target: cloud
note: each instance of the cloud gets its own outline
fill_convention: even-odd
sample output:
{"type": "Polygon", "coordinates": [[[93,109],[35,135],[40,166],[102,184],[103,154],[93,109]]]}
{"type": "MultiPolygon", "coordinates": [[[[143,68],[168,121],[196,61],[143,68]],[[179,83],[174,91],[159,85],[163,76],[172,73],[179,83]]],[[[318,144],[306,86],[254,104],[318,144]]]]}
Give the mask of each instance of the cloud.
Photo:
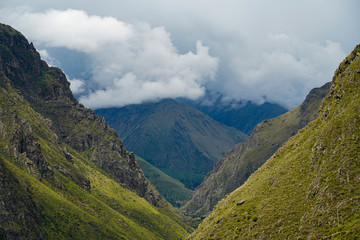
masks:
{"type": "MultiPolygon", "coordinates": [[[[122,62],[123,65],[112,65],[106,66],[98,65],[99,71],[96,72],[94,78],[99,81],[103,76],[108,80],[105,89],[96,90],[87,96],[82,96],[79,101],[94,108],[111,107],[141,103],[145,101],[162,99],[163,98],[173,98],[182,97],[195,99],[203,95],[205,90],[204,85],[209,79],[213,79],[217,65],[217,59],[209,56],[208,52],[208,48],[203,46],[200,41],[196,43],[196,53],[189,52],[182,55],[178,54],[171,45],[166,46],[158,42],[159,46],[151,41],[146,43],[147,46],[143,46],[141,51],[131,58],[127,58],[128,62],[121,59],[112,59],[118,62],[122,62]],[[116,77],[120,71],[125,73],[121,78],[116,77]]],[[[115,57],[122,55],[114,54],[115,57]]],[[[103,81],[98,83],[104,85],[103,81]]],[[[159,39],[155,38],[156,42],[159,39]]]]}
{"type": "Polygon", "coordinates": [[[290,109],[298,105],[312,88],[321,86],[325,83],[330,81],[334,71],[339,63],[339,60],[344,58],[345,54],[340,44],[331,41],[327,41],[323,44],[309,42],[284,34],[269,34],[261,44],[262,48],[256,51],[245,59],[240,56],[233,59],[231,67],[236,77],[229,81],[223,86],[223,90],[228,98],[237,98],[241,97],[255,102],[262,103],[265,101],[280,103],[284,106],[290,109]]]}
{"type": "Polygon", "coordinates": [[[0,4],[0,20],[15,27],[22,32],[41,49],[46,49],[64,66],[65,53],[59,59],[55,51],[50,51],[50,47],[64,47],[85,53],[89,60],[77,65],[73,68],[69,68],[67,74],[73,78],[85,79],[82,94],[90,94],[81,98],[84,102],[111,92],[117,97],[102,101],[106,104],[123,104],[127,102],[139,102],[157,98],[161,96],[176,97],[178,92],[172,93],[173,79],[180,78],[182,83],[189,87],[178,95],[196,98],[205,88],[213,93],[219,92],[227,102],[238,99],[251,100],[260,103],[266,100],[291,108],[301,103],[310,89],[330,81],[334,71],[339,63],[354,47],[360,38],[360,32],[357,24],[360,20],[360,16],[357,12],[360,6],[359,0],[340,1],[336,0],[301,1],[265,0],[230,0],[226,1],[210,0],[184,0],[128,1],[108,0],[103,3],[95,0],[62,1],[48,0],[3,0],[0,4]],[[125,93],[114,83],[124,81],[132,75],[134,91],[128,88],[125,93]],[[149,93],[150,85],[170,88],[156,96],[149,93]],[[27,4],[33,8],[1,8],[7,6],[14,7],[27,4]],[[197,40],[203,52],[196,50],[195,44],[197,40]],[[75,72],[80,69],[87,74],[80,75],[75,72]],[[140,96],[130,95],[128,92],[138,92],[140,96]],[[70,10],[48,10],[49,8],[64,9],[70,10]],[[120,101],[121,96],[126,96],[120,101]]]}
{"type": "Polygon", "coordinates": [[[69,80],[70,84],[70,88],[74,95],[79,94],[85,91],[84,84],[85,86],[85,84],[84,80],[78,79],[71,79],[71,80],[67,77],[69,80]]]}
{"type": "Polygon", "coordinates": [[[85,92],[84,88],[89,85],[97,86],[97,90],[93,90],[88,95],[80,97],[80,102],[91,108],[122,106],[132,103],[139,103],[150,100],[173,97],[183,97],[194,99],[204,94],[204,86],[206,82],[214,79],[217,70],[218,62],[217,58],[210,56],[208,47],[204,46],[200,41],[196,41],[196,52],[189,51],[181,55],[173,44],[170,34],[162,27],[152,27],[147,23],[128,24],[111,17],[90,16],[84,11],[70,9],[62,11],[58,10],[48,10],[44,12],[32,12],[25,8],[25,12],[12,11],[8,18],[35,43],[47,47],[64,47],[87,53],[91,61],[92,76],[91,83],[86,84],[79,80],[71,80],[72,91],[77,94],[85,92]]]}
{"type": "Polygon", "coordinates": [[[36,50],[38,51],[40,55],[42,60],[46,61],[49,66],[55,66],[59,65],[58,61],[52,57],[50,55],[46,49],[42,49],[40,50],[36,50]]]}
{"type": "Polygon", "coordinates": [[[16,9],[6,9],[2,11],[7,17],[8,21],[12,22],[15,26],[19,26],[26,35],[33,41],[44,44],[49,47],[65,47],[90,53],[104,45],[114,42],[124,42],[132,36],[133,32],[131,25],[119,21],[112,17],[102,17],[94,15],[90,16],[84,11],[80,10],[69,9],[63,11],[52,9],[42,12],[33,12],[28,8],[18,8],[16,9]]]}

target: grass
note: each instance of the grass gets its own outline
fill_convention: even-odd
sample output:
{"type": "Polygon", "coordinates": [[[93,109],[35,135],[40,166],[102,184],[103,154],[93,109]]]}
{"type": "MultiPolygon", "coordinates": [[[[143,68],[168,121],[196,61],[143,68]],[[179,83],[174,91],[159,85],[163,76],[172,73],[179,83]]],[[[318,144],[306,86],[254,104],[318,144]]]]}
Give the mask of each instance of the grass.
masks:
{"type": "MultiPolygon", "coordinates": [[[[73,155],[75,164],[73,165],[65,159],[62,149],[64,145],[59,142],[57,136],[48,128],[44,119],[35,112],[31,108],[25,101],[14,92],[1,95],[1,108],[14,113],[2,118],[2,122],[8,122],[7,129],[3,129],[3,133],[9,134],[18,128],[17,124],[10,125],[13,117],[25,119],[32,130],[34,137],[41,146],[42,153],[52,170],[55,179],[58,185],[54,185],[50,179],[44,179],[38,174],[31,172],[25,167],[23,161],[28,161],[25,154],[15,158],[12,153],[8,154],[2,150],[1,153],[5,161],[6,166],[11,172],[31,193],[33,199],[41,211],[41,223],[40,228],[44,238],[49,239],[82,239],[85,235],[92,239],[177,239],[187,235],[186,227],[175,212],[171,213],[155,207],[129,190],[122,187],[112,179],[87,160],[85,152],[78,152],[67,145],[66,147],[73,155]],[[65,169],[71,176],[83,176],[91,181],[91,192],[85,190],[71,179],[67,178],[55,169],[65,169]]],[[[2,138],[1,145],[4,149],[11,144],[11,135],[2,138]]]]}
{"type": "MultiPolygon", "coordinates": [[[[38,238],[51,239],[84,239],[85,235],[89,239],[183,239],[192,229],[185,225],[175,209],[163,200],[165,204],[160,207],[156,207],[123,186],[115,180],[110,172],[102,169],[93,163],[91,156],[94,149],[77,150],[63,138],[62,130],[70,131],[73,135],[90,134],[102,137],[103,141],[114,140],[115,133],[101,131],[99,118],[91,118],[90,110],[72,108],[65,98],[44,102],[51,94],[52,86],[62,87],[55,80],[55,75],[42,69],[42,77],[31,80],[38,81],[40,88],[34,87],[34,91],[41,90],[38,94],[49,89],[49,95],[43,95],[43,99],[31,91],[27,93],[26,99],[20,94],[24,89],[14,89],[21,82],[13,82],[1,71],[0,76],[0,150],[2,177],[13,180],[5,182],[14,191],[2,200],[6,206],[15,206],[19,213],[8,208],[9,213],[14,215],[10,223],[0,222],[0,237],[5,236],[3,231],[14,232],[23,237],[38,238]],[[73,163],[67,160],[64,154],[65,150],[73,156],[73,163]],[[40,110],[53,118],[53,122],[36,111],[40,110]],[[78,122],[76,113],[82,116],[84,120],[78,122]],[[90,190],[86,185],[90,182],[90,190]],[[30,105],[28,99],[33,101],[30,105]]],[[[31,60],[32,52],[27,60],[26,55],[21,52],[25,57],[23,61],[31,60]]],[[[19,56],[8,55],[14,59],[19,56]]],[[[0,32],[4,27],[0,24],[0,32]]],[[[14,69],[15,73],[22,69],[14,69]]],[[[29,66],[36,63],[28,62],[29,66]]],[[[120,157],[114,160],[121,161],[120,157]]]]}
{"type": "Polygon", "coordinates": [[[359,161],[360,143],[360,91],[360,57],[356,57],[360,52],[360,45],[340,66],[335,75],[330,92],[324,100],[319,110],[319,117],[293,137],[282,147],[240,187],[219,203],[212,213],[188,239],[266,239],[270,238],[279,239],[326,239],[330,238],[339,239],[356,239],[360,237],[360,206],[359,202],[360,190],[359,186],[360,166],[359,161]],[[244,204],[238,205],[241,200],[245,200],[244,204]]]}
{"type": "Polygon", "coordinates": [[[293,135],[307,123],[316,118],[318,106],[319,107],[324,96],[329,90],[329,84],[319,88],[313,89],[308,95],[304,103],[292,110],[282,115],[272,119],[266,120],[261,123],[255,128],[247,142],[240,143],[232,150],[224,156],[214,168],[214,170],[207,175],[203,183],[194,191],[193,198],[184,205],[180,210],[188,215],[202,218],[208,214],[220,200],[240,186],[247,180],[250,175],[254,172],[271,157],[279,147],[280,147],[293,135]]]}

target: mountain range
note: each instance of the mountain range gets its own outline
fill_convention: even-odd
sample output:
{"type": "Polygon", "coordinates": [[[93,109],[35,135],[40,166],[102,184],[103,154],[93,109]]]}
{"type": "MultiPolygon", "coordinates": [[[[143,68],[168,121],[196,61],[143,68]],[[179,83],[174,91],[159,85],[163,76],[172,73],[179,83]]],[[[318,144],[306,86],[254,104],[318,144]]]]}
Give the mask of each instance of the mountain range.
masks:
{"type": "Polygon", "coordinates": [[[247,135],[234,128],[226,126],[216,121],[192,107],[178,102],[172,99],[165,99],[158,102],[133,105],[129,105],[122,108],[98,109],[94,113],[105,117],[110,126],[115,129],[123,141],[126,148],[129,149],[148,162],[172,177],[181,181],[188,188],[193,189],[200,184],[207,173],[212,169],[213,165],[216,161],[236,144],[247,139],[247,135]]]}
{"type": "Polygon", "coordinates": [[[202,184],[195,189],[191,200],[184,205],[181,210],[184,214],[199,218],[200,219],[209,214],[214,207],[219,201],[244,183],[250,175],[254,172],[270,158],[275,152],[279,148],[291,137],[295,135],[300,129],[306,126],[309,122],[317,117],[317,111],[323,99],[329,91],[330,82],[321,87],[311,90],[302,104],[290,111],[273,119],[265,120],[256,126],[251,135],[248,141],[244,142],[238,144],[219,161],[215,164],[214,168],[206,177],[202,184]]]}
{"type": "Polygon", "coordinates": [[[115,131],[108,126],[104,118],[96,116],[92,111],[79,104],[70,91],[69,84],[61,70],[47,65],[40,57],[33,44],[28,42],[24,36],[9,26],[1,24],[0,29],[0,197],[0,239],[84,239],[84,235],[90,239],[175,239],[184,238],[191,229],[183,223],[176,211],[158,192],[145,177],[133,153],[127,151],[115,131]]]}
{"type": "Polygon", "coordinates": [[[300,106],[280,116],[263,121],[255,127],[250,137],[235,128],[227,127],[192,107],[171,99],[116,109],[101,110],[117,130],[110,127],[104,117],[96,116],[93,110],[86,108],[75,99],[69,87],[69,83],[61,69],[47,66],[31,43],[19,32],[7,25],[0,24],[0,239],[234,239],[360,239],[360,45],[338,66],[331,83],[312,90],[300,106]],[[116,132],[124,133],[124,142],[139,146],[139,152],[129,152],[116,132]],[[183,215],[161,196],[180,206],[186,199],[191,198],[180,210],[183,215]],[[192,191],[185,187],[195,188],[210,169],[204,182],[192,191]],[[160,169],[182,181],[185,185],[160,171],[160,169]],[[161,194],[149,180],[162,188],[161,194]],[[195,231],[185,221],[194,227],[201,220],[195,231]]]}
{"type": "Polygon", "coordinates": [[[250,101],[222,101],[223,97],[220,95],[214,97],[209,93],[201,98],[197,100],[179,99],[179,101],[189,105],[197,109],[215,120],[224,124],[228,126],[233,127],[246,134],[250,135],[255,126],[264,120],[273,118],[278,116],[288,111],[288,110],[278,104],[266,102],[261,104],[256,104],[250,101]]]}
{"type": "Polygon", "coordinates": [[[187,239],[358,239],[360,235],[360,167],[359,163],[360,137],[360,44],[354,50],[340,65],[335,73],[330,90],[322,102],[318,112],[318,117],[292,137],[281,147],[240,187],[224,198],[211,213],[187,239]]]}

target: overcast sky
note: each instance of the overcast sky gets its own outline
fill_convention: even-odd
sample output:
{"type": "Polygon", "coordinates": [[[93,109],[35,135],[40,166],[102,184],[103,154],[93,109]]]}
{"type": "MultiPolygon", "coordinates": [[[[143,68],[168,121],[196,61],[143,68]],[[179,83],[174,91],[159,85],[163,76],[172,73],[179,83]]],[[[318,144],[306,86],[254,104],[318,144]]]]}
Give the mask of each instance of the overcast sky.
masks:
{"type": "Polygon", "coordinates": [[[311,88],[318,87],[331,80],[333,73],[340,62],[360,41],[360,1],[356,0],[200,0],[139,0],[135,1],[115,0],[45,0],[0,0],[0,22],[13,26],[33,42],[43,58],[50,64],[62,68],[69,77],[73,91],[82,103],[91,108],[119,106],[170,97],[182,97],[196,99],[204,94],[206,90],[223,94],[225,100],[249,100],[259,103],[266,101],[279,104],[290,109],[301,103],[311,88]]]}

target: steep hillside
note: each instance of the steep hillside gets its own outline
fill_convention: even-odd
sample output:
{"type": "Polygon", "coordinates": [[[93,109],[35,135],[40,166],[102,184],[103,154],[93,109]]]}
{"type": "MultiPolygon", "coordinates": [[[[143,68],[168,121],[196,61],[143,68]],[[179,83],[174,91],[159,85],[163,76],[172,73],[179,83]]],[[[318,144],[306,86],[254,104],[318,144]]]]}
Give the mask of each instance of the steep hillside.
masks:
{"type": "Polygon", "coordinates": [[[197,110],[189,106],[177,102],[171,99],[166,99],[159,102],[127,106],[122,108],[102,109],[97,110],[96,113],[106,118],[110,126],[112,126],[123,140],[124,146],[167,174],[181,181],[188,187],[192,189],[201,183],[206,173],[210,171],[214,163],[237,143],[246,140],[247,136],[234,128],[231,128],[219,123],[197,110]]]}
{"type": "Polygon", "coordinates": [[[48,67],[30,43],[18,32],[8,26],[0,24],[0,201],[0,239],[82,239],[86,238],[95,239],[177,239],[187,235],[186,225],[182,223],[175,211],[160,195],[144,176],[133,154],[125,149],[115,131],[108,126],[102,117],[95,116],[91,110],[85,108],[76,101],[69,88],[69,84],[64,75],[59,69],[48,67]]]}
{"type": "Polygon", "coordinates": [[[202,112],[209,116],[215,120],[224,124],[235,128],[247,134],[251,133],[255,126],[264,120],[274,118],[288,111],[279,105],[266,102],[260,105],[255,104],[249,101],[245,102],[241,102],[232,101],[234,102],[225,103],[221,101],[222,96],[218,96],[216,100],[210,100],[205,99],[212,96],[206,96],[199,100],[193,101],[185,99],[181,101],[192,106],[202,112]]]}
{"type": "Polygon", "coordinates": [[[188,239],[331,239],[360,239],[360,233],[360,107],[360,44],[352,53],[341,63],[334,76],[329,94],[325,98],[319,110],[319,117],[293,137],[282,147],[240,187],[219,203],[216,208],[188,239]]]}
{"type": "Polygon", "coordinates": [[[223,157],[220,161],[215,164],[214,168],[206,177],[202,184],[194,191],[192,199],[185,204],[181,210],[188,215],[202,218],[208,214],[221,199],[243,184],[251,174],[259,168],[277,149],[300,129],[304,127],[308,122],[316,118],[318,109],[322,100],[328,92],[330,87],[330,82],[322,87],[313,89],[308,95],[303,103],[296,108],[276,118],[264,121],[255,128],[247,142],[240,143],[223,157]]]}
{"type": "Polygon", "coordinates": [[[174,206],[178,207],[191,198],[192,192],[190,189],[186,188],[184,184],[177,180],[169,176],[155,167],[153,166],[143,159],[137,156],[136,158],[147,179],[155,186],[163,197],[170,203],[174,206]]]}

